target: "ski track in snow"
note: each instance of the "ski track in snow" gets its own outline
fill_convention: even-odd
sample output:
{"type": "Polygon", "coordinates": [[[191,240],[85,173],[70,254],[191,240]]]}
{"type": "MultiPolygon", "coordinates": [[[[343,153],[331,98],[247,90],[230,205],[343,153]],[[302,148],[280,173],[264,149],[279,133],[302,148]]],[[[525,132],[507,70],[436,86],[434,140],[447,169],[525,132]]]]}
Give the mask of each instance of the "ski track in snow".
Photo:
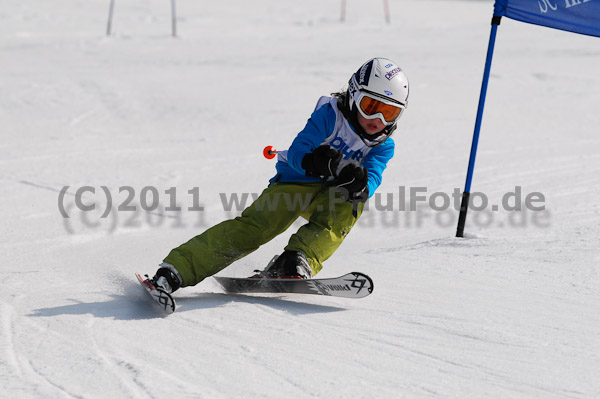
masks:
{"type": "MultiPolygon", "coordinates": [[[[320,96],[341,89],[355,68],[372,56],[387,56],[402,65],[411,82],[411,102],[395,134],[396,152],[378,192],[391,195],[396,208],[399,187],[427,187],[428,191],[450,193],[464,182],[493,5],[492,0],[399,0],[390,2],[392,23],[383,25],[381,5],[348,2],[346,23],[339,23],[339,0],[274,1],[180,4],[177,39],[170,38],[170,12],[160,0],[117,2],[112,37],[105,37],[107,0],[65,0],[58,3],[8,0],[0,14],[0,135],[1,224],[0,229],[0,384],[3,396],[14,398],[324,398],[600,398],[600,270],[600,140],[597,136],[600,58],[599,39],[503,20],[498,34],[472,189],[486,194],[491,205],[500,205],[504,194],[520,187],[523,194],[542,192],[547,212],[544,219],[532,212],[493,211],[487,224],[484,212],[469,211],[466,238],[454,239],[457,213],[377,211],[374,202],[319,276],[334,276],[357,270],[372,276],[375,293],[361,300],[285,295],[226,295],[212,279],[175,293],[179,310],[167,318],[155,308],[135,280],[133,272],[152,273],[170,249],[238,211],[226,211],[221,194],[260,193],[275,173],[274,162],[261,158],[266,144],[284,150],[303,126],[320,96]],[[124,202],[123,186],[134,188],[136,212],[113,211],[100,218],[109,201],[100,187],[109,188],[115,209],[124,202]],[[143,187],[157,187],[161,208],[147,212],[140,208],[143,187]],[[96,187],[81,200],[98,205],[97,213],[81,214],[75,206],[77,188],[96,187]],[[57,200],[64,185],[70,187],[63,198],[71,218],[62,218],[57,200]],[[164,211],[171,199],[164,192],[174,186],[179,213],[164,211]],[[187,211],[197,201],[206,212],[187,211]],[[188,192],[197,187],[197,199],[188,192]]],[[[288,232],[220,273],[240,278],[261,267],[284,247],[298,220],[288,232]]]]}
{"type": "Polygon", "coordinates": [[[22,371],[19,365],[15,351],[13,335],[13,324],[14,310],[12,306],[2,303],[2,310],[1,314],[2,322],[2,329],[4,337],[4,341],[5,353],[3,357],[3,363],[5,363],[8,368],[7,372],[13,372],[18,378],[22,378],[22,371]]]}

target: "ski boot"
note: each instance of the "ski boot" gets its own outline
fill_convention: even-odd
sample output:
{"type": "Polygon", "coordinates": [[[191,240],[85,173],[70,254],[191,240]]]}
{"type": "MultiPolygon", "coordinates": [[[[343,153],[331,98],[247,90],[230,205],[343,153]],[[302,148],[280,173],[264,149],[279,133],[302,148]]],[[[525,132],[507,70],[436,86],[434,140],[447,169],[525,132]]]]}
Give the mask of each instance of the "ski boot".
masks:
{"type": "Polygon", "coordinates": [[[172,265],[166,263],[162,263],[153,278],[148,280],[157,288],[159,288],[170,294],[174,292],[181,287],[182,283],[182,279],[179,273],[172,265]]]}
{"type": "Polygon", "coordinates": [[[255,270],[258,274],[252,277],[257,278],[268,278],[291,279],[308,279],[312,278],[312,270],[305,255],[303,253],[295,251],[285,251],[280,255],[274,257],[263,271],[255,270]]]}

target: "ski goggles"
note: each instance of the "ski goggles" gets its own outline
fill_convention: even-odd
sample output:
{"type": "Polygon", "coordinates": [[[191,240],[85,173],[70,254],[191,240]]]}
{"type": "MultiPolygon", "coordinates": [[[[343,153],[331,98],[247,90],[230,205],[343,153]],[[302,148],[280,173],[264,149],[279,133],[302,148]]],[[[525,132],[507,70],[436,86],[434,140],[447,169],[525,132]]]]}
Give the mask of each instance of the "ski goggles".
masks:
{"type": "Polygon", "coordinates": [[[398,119],[405,108],[405,106],[395,103],[385,102],[367,93],[361,93],[358,102],[358,109],[363,117],[367,119],[372,119],[379,118],[386,126],[390,126],[398,119]]]}

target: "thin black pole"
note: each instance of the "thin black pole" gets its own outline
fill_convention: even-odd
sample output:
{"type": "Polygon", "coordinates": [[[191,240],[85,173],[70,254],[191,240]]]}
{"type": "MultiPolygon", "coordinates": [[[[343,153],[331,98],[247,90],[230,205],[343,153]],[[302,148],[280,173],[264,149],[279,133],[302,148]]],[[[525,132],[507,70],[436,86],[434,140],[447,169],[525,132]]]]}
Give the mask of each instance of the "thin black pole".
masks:
{"type": "Polygon", "coordinates": [[[114,6],[115,0],[111,0],[110,2],[109,9],[109,13],[107,25],[106,35],[110,37],[112,26],[113,14],[114,10],[114,6]]]}
{"type": "Polygon", "coordinates": [[[177,36],[176,19],[176,7],[175,0],[171,0],[171,9],[172,29],[172,36],[175,37],[177,36]]]}

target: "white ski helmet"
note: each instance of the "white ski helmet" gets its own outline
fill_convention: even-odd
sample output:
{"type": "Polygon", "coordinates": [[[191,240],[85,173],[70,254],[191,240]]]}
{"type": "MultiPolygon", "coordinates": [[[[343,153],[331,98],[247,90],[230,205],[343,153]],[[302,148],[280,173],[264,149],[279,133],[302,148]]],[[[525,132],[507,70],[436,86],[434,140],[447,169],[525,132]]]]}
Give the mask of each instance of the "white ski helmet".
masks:
{"type": "MultiPolygon", "coordinates": [[[[358,132],[365,143],[371,146],[380,144],[388,138],[396,128],[396,123],[408,105],[409,87],[408,79],[400,67],[389,59],[376,57],[366,62],[350,77],[348,89],[348,103],[349,109],[354,118],[358,111],[365,119],[372,119],[379,118],[387,127],[375,137],[368,135],[360,128],[358,132]]],[[[358,123],[352,123],[356,127],[358,123]]]]}

